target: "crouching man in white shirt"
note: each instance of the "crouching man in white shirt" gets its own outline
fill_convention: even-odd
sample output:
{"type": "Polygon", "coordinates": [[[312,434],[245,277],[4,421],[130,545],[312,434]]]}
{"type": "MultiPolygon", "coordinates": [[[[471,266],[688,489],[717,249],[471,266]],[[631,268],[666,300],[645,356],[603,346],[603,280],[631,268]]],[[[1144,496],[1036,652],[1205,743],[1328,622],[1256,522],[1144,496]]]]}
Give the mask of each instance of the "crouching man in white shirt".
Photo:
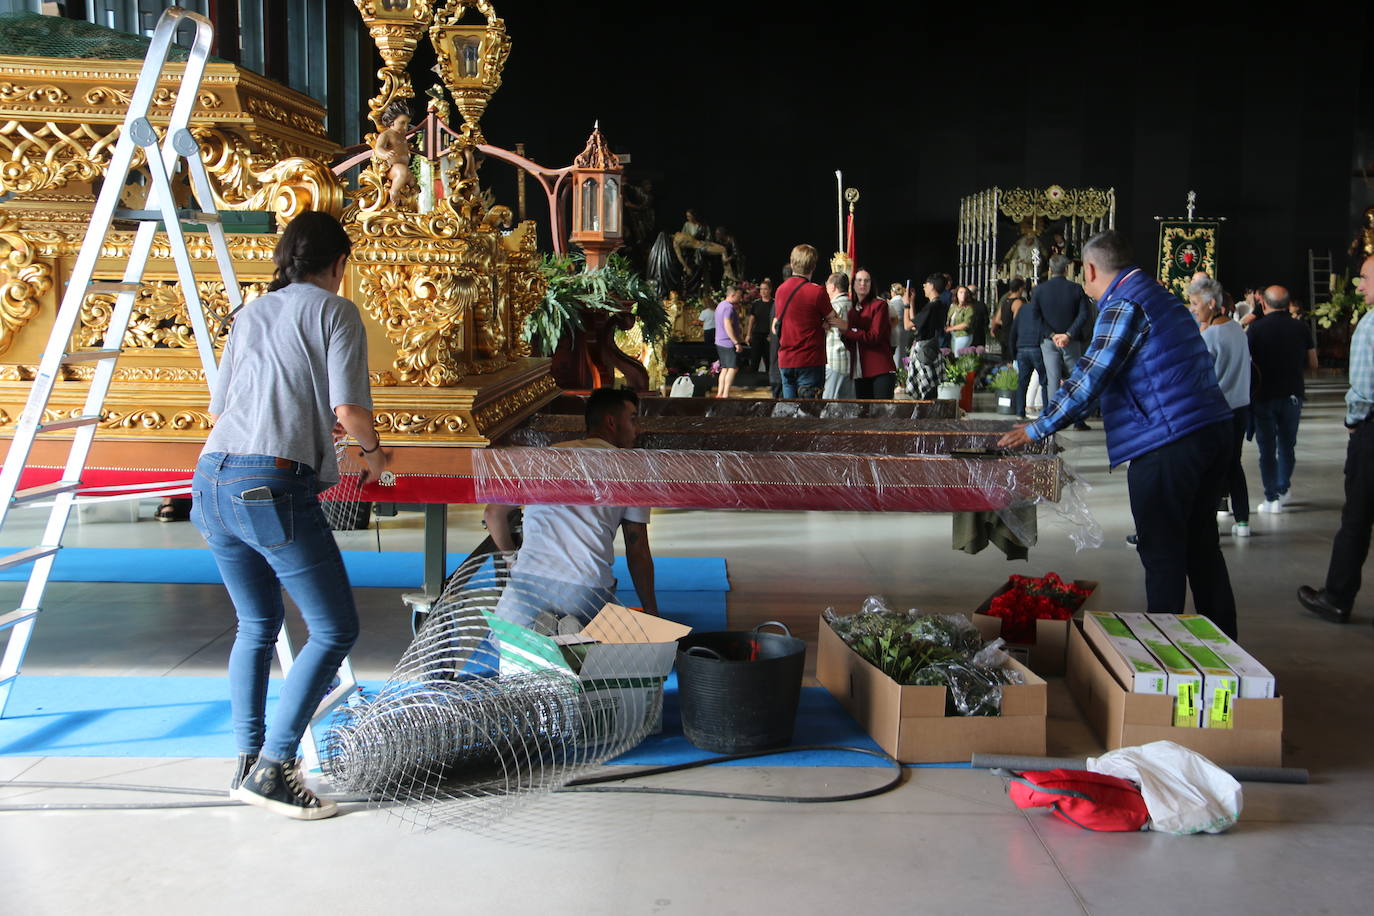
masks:
{"type": "MultiPolygon", "coordinates": [[[[612,571],[616,530],[623,531],[627,567],[645,612],[657,615],[653,561],[647,532],[650,508],[597,505],[531,505],[524,509],[523,540],[511,569],[511,577],[495,613],[503,619],[542,629],[571,616],[579,629],[615,597],[616,581],[612,571]]],[[[592,392],[586,403],[586,438],[557,444],[557,448],[632,448],[639,434],[638,397],[630,390],[600,388],[592,392]]],[[[509,522],[512,506],[493,504],[486,507],[484,517],[493,542],[504,553],[517,549],[509,522]]]]}

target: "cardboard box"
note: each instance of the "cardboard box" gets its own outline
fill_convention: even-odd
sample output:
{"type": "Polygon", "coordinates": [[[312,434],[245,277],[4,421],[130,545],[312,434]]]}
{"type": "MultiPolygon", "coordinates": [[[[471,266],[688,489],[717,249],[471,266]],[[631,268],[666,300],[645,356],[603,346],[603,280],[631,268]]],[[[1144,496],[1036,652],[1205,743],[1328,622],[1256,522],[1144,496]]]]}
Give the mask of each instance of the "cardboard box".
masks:
{"type": "Polygon", "coordinates": [[[1196,637],[1210,648],[1240,678],[1239,697],[1249,699],[1266,699],[1278,696],[1276,680],[1273,674],[1215,626],[1208,618],[1198,615],[1178,615],[1179,621],[1196,637]]]}
{"type": "Polygon", "coordinates": [[[662,688],[674,664],[678,639],[692,631],[687,626],[609,603],[579,633],[569,637],[550,637],[483,612],[500,642],[502,675],[551,671],[576,675],[582,693],[583,723],[589,745],[614,744],[625,740],[646,725],[652,734],[662,730],[662,688]]]}
{"type": "Polygon", "coordinates": [[[1200,727],[1202,719],[1201,699],[1203,688],[1203,677],[1188,661],[1181,651],[1168,640],[1143,613],[1118,613],[1117,615],[1167,672],[1167,692],[1174,702],[1173,725],[1181,727],[1200,727]]]}
{"type": "MultiPolygon", "coordinates": [[[[1036,642],[1032,644],[1007,642],[1006,647],[1009,654],[1038,674],[1056,676],[1064,674],[1066,667],[1069,620],[1036,620],[1036,642]]],[[[989,596],[974,613],[973,620],[986,642],[1001,636],[1002,619],[986,614],[992,601],[1012,588],[1012,581],[1008,580],[989,596]]],[[[1096,580],[1076,579],[1071,584],[1088,589],[1091,593],[1096,590],[1099,584],[1096,580]]],[[[1078,610],[1082,609],[1092,598],[1090,593],[1078,610]]]]}
{"type": "Polygon", "coordinates": [[[1132,693],[1116,680],[1098,651],[1089,643],[1079,625],[1070,629],[1067,683],[1086,719],[1108,749],[1145,744],[1157,740],[1169,740],[1189,748],[1222,765],[1282,766],[1283,699],[1236,699],[1232,706],[1232,729],[1205,729],[1172,726],[1174,700],[1168,696],[1132,693]]]}
{"type": "Polygon", "coordinates": [[[1084,635],[1096,649],[1119,683],[1132,693],[1167,695],[1167,673],[1155,658],[1131,633],[1128,627],[1111,612],[1089,611],[1083,615],[1082,624],[1084,635]]]}
{"type": "Polygon", "coordinates": [[[1188,659],[1203,676],[1202,717],[1203,728],[1230,728],[1232,721],[1231,711],[1233,698],[1239,694],[1239,680],[1235,673],[1209,648],[1201,643],[1178,619],[1177,614],[1147,614],[1151,621],[1188,659]]]}
{"type": "Polygon", "coordinates": [[[1007,664],[1024,675],[1025,684],[1003,686],[1002,716],[994,717],[945,716],[946,688],[942,686],[902,686],[853,651],[822,618],[818,645],[817,678],[889,755],[904,763],[965,761],[975,752],[1044,756],[1046,744],[1047,689],[1044,680],[1013,659],[1007,664]]]}

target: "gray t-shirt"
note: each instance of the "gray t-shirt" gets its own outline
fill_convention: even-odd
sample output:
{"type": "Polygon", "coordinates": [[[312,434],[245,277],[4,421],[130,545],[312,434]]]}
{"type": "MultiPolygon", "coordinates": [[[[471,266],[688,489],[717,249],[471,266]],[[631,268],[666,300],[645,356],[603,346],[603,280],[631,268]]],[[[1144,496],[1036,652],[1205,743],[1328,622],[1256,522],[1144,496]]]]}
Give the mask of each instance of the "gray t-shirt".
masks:
{"type": "Polygon", "coordinates": [[[1240,324],[1233,320],[1207,327],[1202,332],[1203,341],[1213,357],[1219,385],[1230,408],[1235,410],[1250,404],[1251,361],[1247,338],[1240,324]]]}
{"type": "Polygon", "coordinates": [[[323,486],[339,480],[332,436],[336,407],[350,404],[371,410],[366,335],[357,307],[350,301],[309,283],[295,283],[250,302],[236,315],[209,407],[218,418],[202,452],[273,456],[302,462],[315,469],[323,486]]]}

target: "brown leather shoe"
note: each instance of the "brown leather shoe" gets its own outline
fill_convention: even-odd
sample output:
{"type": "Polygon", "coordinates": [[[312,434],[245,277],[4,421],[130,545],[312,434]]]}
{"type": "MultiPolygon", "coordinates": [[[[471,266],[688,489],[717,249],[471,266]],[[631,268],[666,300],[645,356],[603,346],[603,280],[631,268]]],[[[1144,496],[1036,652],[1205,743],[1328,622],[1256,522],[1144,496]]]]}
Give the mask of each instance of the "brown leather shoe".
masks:
{"type": "Polygon", "coordinates": [[[1297,595],[1298,599],[1307,611],[1330,622],[1344,624],[1349,622],[1351,611],[1347,609],[1342,609],[1334,604],[1324,589],[1318,590],[1305,585],[1298,588],[1297,595]]]}

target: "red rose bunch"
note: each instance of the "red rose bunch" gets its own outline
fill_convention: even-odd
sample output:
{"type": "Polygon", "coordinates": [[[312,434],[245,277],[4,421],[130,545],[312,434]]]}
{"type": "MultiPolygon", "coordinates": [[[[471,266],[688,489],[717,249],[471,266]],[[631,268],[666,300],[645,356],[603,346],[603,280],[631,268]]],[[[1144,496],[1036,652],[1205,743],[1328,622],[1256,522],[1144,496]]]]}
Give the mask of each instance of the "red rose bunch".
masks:
{"type": "Polygon", "coordinates": [[[1036,643],[1036,621],[1041,619],[1056,620],[1069,620],[1091,591],[1063,580],[1055,573],[1051,572],[1043,577],[1031,577],[1014,575],[1009,578],[1010,587],[992,600],[986,614],[1002,619],[1002,635],[1008,642],[1030,644],[1036,643]]]}

